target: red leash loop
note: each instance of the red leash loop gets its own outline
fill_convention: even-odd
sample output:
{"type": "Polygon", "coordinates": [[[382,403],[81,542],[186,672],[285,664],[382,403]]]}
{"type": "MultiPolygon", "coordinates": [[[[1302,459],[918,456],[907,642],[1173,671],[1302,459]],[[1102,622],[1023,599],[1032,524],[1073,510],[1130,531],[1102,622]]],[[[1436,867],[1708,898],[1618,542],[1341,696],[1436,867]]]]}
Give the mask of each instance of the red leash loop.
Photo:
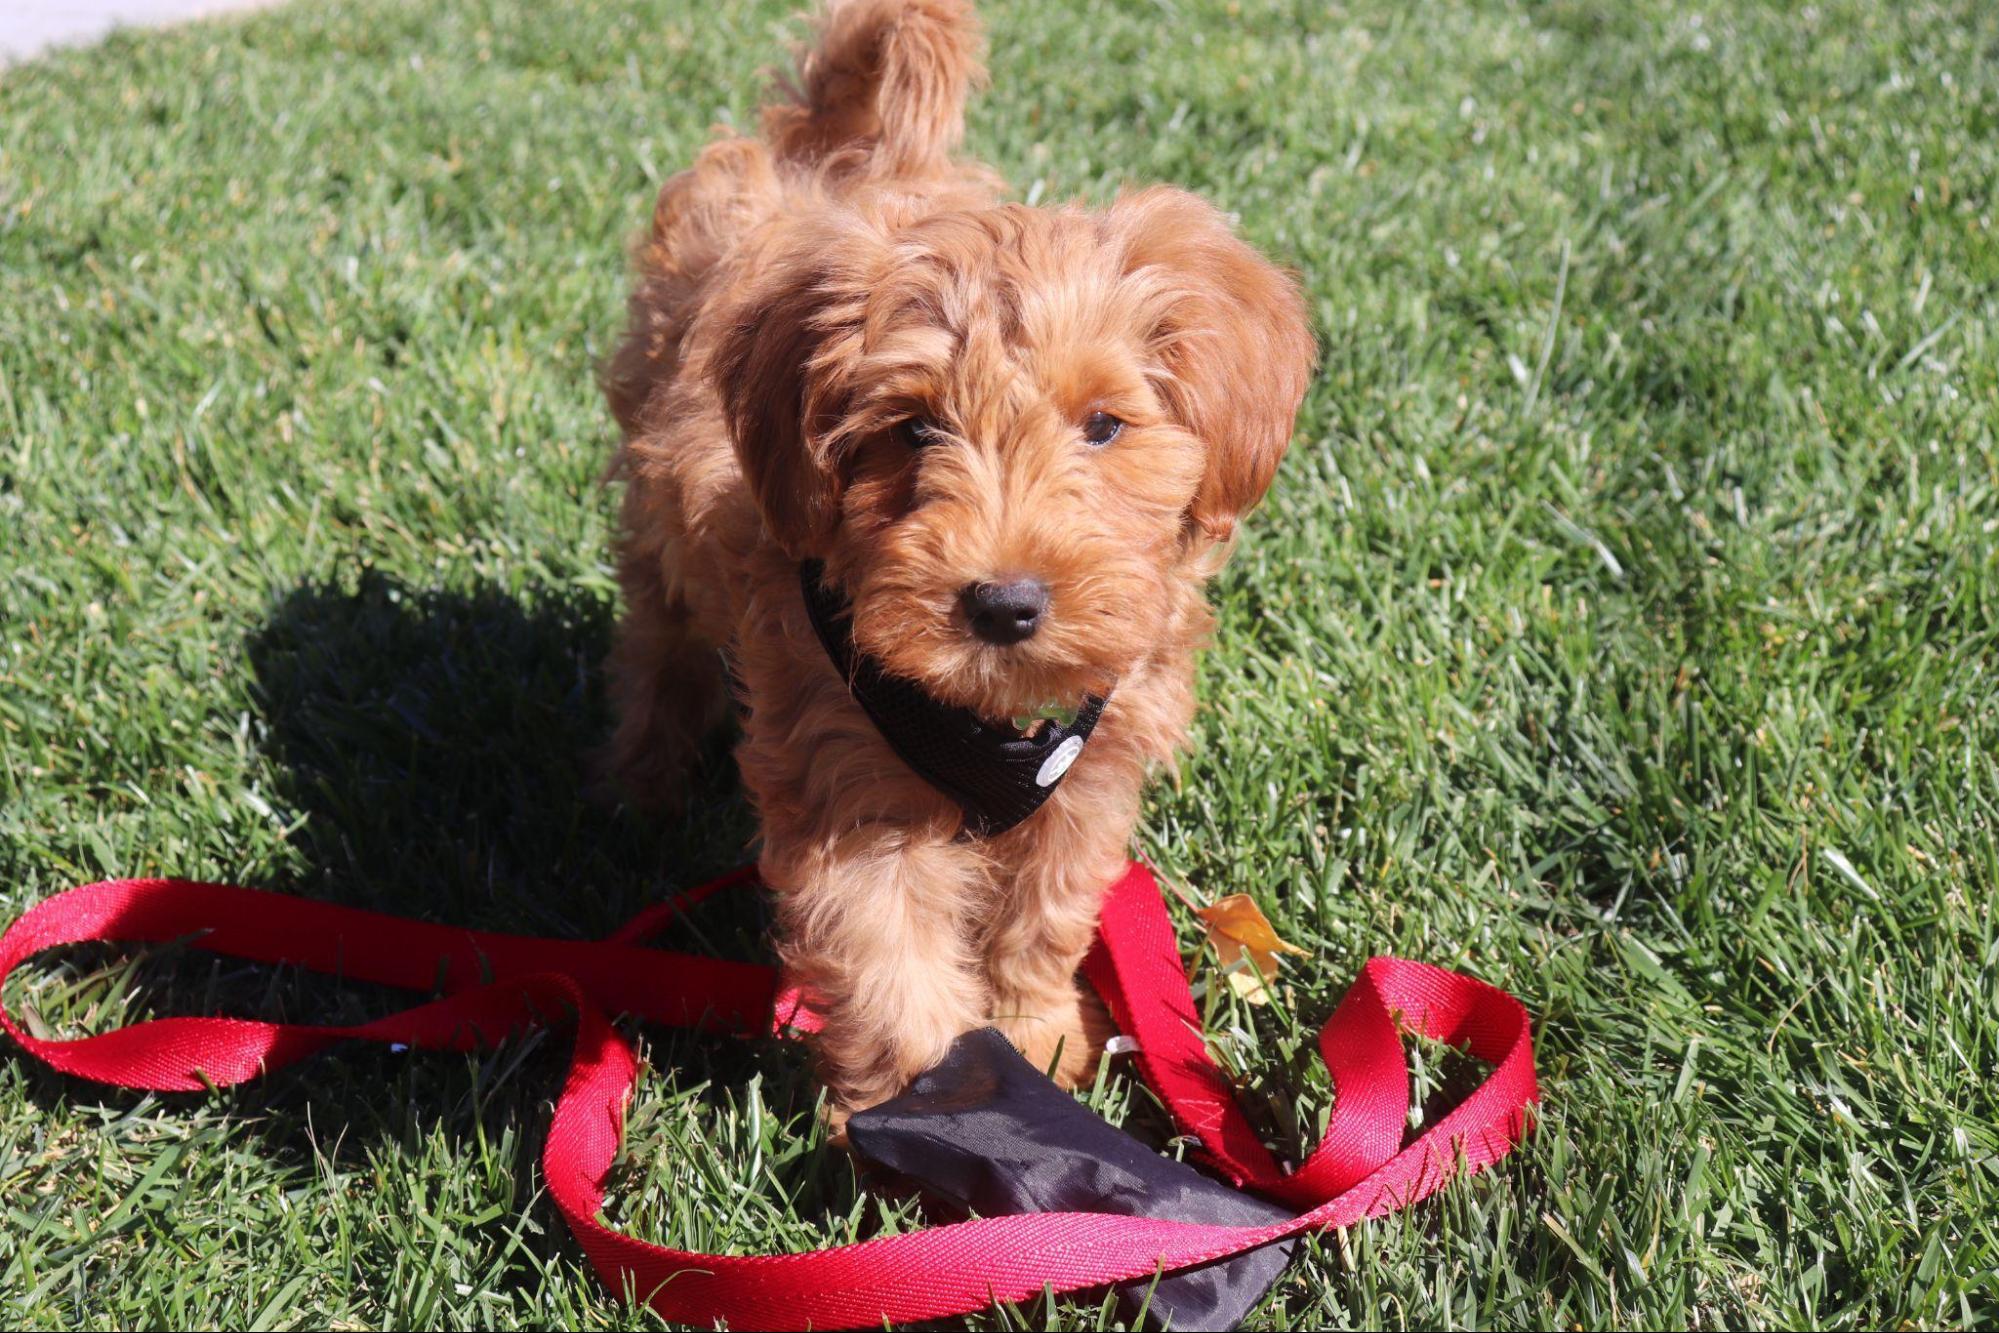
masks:
{"type": "Polygon", "coordinates": [[[1525,1130],[1536,1090],[1528,1014],[1512,996],[1463,975],[1393,958],[1374,958],[1322,1030],[1320,1048],[1337,1085],[1337,1105],[1321,1145],[1294,1174],[1284,1174],[1235,1104],[1228,1081],[1208,1056],[1172,927],[1150,871],[1135,863],[1109,894],[1087,973],[1138,1047],[1141,1070],[1179,1124],[1235,1182],[1303,1209],[1295,1219],[1262,1227],[1213,1226],[1095,1213],[1040,1214],[977,1220],[812,1252],[771,1256],[708,1255],[654,1246],[601,1223],[604,1181],[617,1153],[637,1057],[605,1015],[624,1012],[658,1023],[746,1033],[770,1030],[778,983],[771,969],[638,947],[668,916],[754,876],[743,871],[645,912],[605,942],[563,941],[463,930],[235,887],[175,880],[113,880],[67,891],[27,911],[0,938],[0,986],[18,963],[43,950],[84,941],[161,942],[189,937],[206,951],[423,991],[442,984],[445,997],[357,1027],[310,1026],[221,1018],[165,1018],[65,1042],[32,1037],[0,1008],[0,1023],[27,1052],[61,1072],[121,1087],[187,1091],[244,1081],[347,1039],[464,1051],[573,1013],[575,1046],[542,1157],[550,1194],[599,1275],[614,1291],[630,1290],[668,1320],[739,1327],[845,1328],[933,1319],[1208,1262],[1299,1232],[1344,1226],[1413,1204],[1448,1181],[1460,1162],[1474,1171],[1504,1156],[1525,1130]],[[1405,1030],[1460,1045],[1495,1066],[1483,1086],[1413,1143],[1401,1146],[1409,1095],[1399,1033],[1405,1030]]]}

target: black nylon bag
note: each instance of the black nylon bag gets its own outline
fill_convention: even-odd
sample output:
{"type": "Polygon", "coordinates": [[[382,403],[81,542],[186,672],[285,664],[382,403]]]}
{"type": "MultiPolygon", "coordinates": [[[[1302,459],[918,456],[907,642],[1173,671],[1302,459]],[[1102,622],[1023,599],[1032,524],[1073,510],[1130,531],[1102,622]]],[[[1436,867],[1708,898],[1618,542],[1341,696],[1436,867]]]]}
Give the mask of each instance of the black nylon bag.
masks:
{"type": "MultiPolygon", "coordinates": [[[[1223,1225],[1259,1225],[1290,1218],[1290,1211],[1212,1180],[1188,1165],[1165,1158],[1096,1115],[1027,1063],[997,1029],[985,1028],[960,1036],[942,1061],[898,1097],[850,1117],[848,1137],[859,1156],[914,1183],[932,1198],[960,1211],[989,1216],[1062,1211],[1089,1211],[1223,1225]]],[[[1205,1266],[1116,1285],[1117,1299],[1126,1322],[1137,1321],[1142,1308],[1151,1323],[1176,1330],[1233,1329],[1279,1279],[1296,1245],[1292,1237],[1205,1266]]]]}

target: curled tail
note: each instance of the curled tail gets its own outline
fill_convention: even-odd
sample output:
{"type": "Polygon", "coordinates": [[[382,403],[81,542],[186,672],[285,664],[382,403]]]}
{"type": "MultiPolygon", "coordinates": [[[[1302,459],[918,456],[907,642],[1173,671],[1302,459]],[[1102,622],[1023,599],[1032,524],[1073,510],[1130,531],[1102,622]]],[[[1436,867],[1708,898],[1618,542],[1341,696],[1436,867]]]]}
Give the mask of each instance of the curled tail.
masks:
{"type": "Polygon", "coordinates": [[[828,161],[871,175],[919,174],[943,167],[963,135],[963,109],[969,90],[985,73],[980,57],[981,28],[968,0],[826,0],[813,40],[799,58],[796,79],[780,82],[777,97],[763,112],[763,134],[780,157],[798,161],[828,161]]]}

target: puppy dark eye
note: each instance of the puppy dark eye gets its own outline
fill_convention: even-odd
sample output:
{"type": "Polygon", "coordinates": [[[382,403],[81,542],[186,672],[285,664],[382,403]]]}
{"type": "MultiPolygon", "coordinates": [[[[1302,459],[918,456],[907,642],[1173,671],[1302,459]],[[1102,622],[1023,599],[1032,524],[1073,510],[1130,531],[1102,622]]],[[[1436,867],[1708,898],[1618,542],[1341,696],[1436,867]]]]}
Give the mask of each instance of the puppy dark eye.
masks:
{"type": "Polygon", "coordinates": [[[911,417],[898,422],[893,429],[894,436],[912,450],[920,450],[937,441],[943,433],[940,427],[930,419],[922,417],[911,417]]]}
{"type": "Polygon", "coordinates": [[[1084,423],[1083,432],[1085,440],[1092,445],[1101,447],[1110,443],[1120,434],[1125,424],[1122,420],[1103,412],[1097,412],[1090,415],[1084,423]]]}

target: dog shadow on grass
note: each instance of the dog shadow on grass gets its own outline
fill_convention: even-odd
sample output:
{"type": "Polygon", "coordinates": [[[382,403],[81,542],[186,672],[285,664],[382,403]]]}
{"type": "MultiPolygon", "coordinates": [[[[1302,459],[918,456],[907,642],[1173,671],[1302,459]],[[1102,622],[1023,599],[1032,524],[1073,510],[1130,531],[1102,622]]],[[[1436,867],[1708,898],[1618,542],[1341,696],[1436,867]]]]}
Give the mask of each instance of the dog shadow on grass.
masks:
{"type": "MultiPolygon", "coordinates": [[[[307,865],[292,890],[396,914],[513,933],[570,938],[603,936],[646,905],[748,860],[755,822],[738,791],[725,737],[710,748],[684,811],[663,817],[624,808],[605,792],[591,755],[612,726],[600,672],[615,620],[609,595],[532,588],[518,594],[490,584],[467,590],[417,590],[372,572],[347,583],[307,583],[282,597],[246,648],[262,711],[263,743],[278,772],[283,805],[304,821],[291,838],[307,865]]],[[[404,1130],[412,1116],[449,1135],[473,1133],[475,1116],[511,1118],[527,1150],[539,1140],[545,1102],[559,1085],[568,1037],[550,1031],[533,1059],[409,1056],[345,1046],[265,1085],[262,1102],[296,1129],[308,1100],[318,1150],[332,1135],[404,1130]],[[384,1107],[367,1085],[388,1070],[397,1070],[400,1106],[384,1107]]],[[[809,1110],[814,1092],[802,1051],[646,1028],[654,1067],[677,1070],[677,1087],[708,1083],[703,1100],[726,1100],[759,1072],[780,1113],[809,1110]]],[[[763,913],[749,897],[709,908],[659,940],[664,947],[741,958],[762,958],[763,913]]]]}
{"type": "Polygon", "coordinates": [[[753,827],[723,747],[713,747],[685,812],[666,818],[623,809],[601,790],[590,755],[611,727],[599,669],[611,638],[613,610],[608,596],[531,588],[517,595],[489,583],[467,591],[415,589],[369,571],[353,582],[303,584],[280,599],[245,648],[262,716],[262,746],[274,762],[282,805],[303,823],[289,839],[308,863],[300,890],[378,909],[490,929],[550,935],[601,935],[672,886],[685,885],[742,862],[753,827]]]}
{"type": "MultiPolygon", "coordinates": [[[[754,821],[738,790],[724,739],[713,746],[683,813],[649,817],[601,794],[591,756],[612,725],[600,675],[615,616],[609,596],[530,588],[417,589],[373,572],[286,591],[244,645],[257,705],[250,733],[270,761],[269,805],[289,823],[288,850],[249,877],[261,887],[434,922],[534,936],[600,938],[646,905],[749,860],[754,821]]],[[[385,1153],[448,1175],[500,1142],[514,1145],[509,1172],[517,1201],[529,1198],[550,1100],[562,1084],[570,1038],[559,1025],[476,1056],[404,1052],[353,1042],[220,1094],[163,1097],[169,1114],[193,1115],[220,1105],[246,1123],[263,1153],[309,1174],[325,1168],[365,1172],[385,1153]]],[[[150,1013],[223,1014],[291,1022],[354,1024],[431,998],[173,948],[149,951],[128,981],[150,1013]]],[[[816,1092],[805,1053],[791,1045],[630,1026],[664,1075],[641,1083],[633,1114],[670,1102],[738,1103],[754,1077],[766,1112],[809,1125],[816,1092]]],[[[709,906],[656,941],[665,949],[764,960],[762,904],[748,894],[709,906]]],[[[850,1173],[829,1162],[799,1164],[801,1202],[827,1190],[826,1208],[844,1207],[850,1173]]],[[[102,1093],[37,1070],[30,1096],[89,1099],[102,1093]]],[[[106,947],[82,962],[112,974],[126,954],[106,947]]],[[[497,1253],[514,1221],[504,1214],[489,1223],[497,1253]]],[[[543,1247],[566,1246],[561,1226],[544,1226],[543,1247]]]]}

